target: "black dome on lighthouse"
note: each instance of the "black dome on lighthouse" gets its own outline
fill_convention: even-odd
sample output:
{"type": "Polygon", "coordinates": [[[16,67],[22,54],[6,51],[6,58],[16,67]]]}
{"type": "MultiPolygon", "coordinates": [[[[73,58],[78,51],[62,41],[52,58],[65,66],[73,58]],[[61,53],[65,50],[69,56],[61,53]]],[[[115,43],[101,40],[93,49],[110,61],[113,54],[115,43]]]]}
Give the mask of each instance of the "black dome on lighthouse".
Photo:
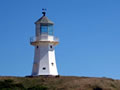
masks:
{"type": "Polygon", "coordinates": [[[43,15],[43,16],[35,22],[35,24],[39,24],[46,25],[53,25],[54,23],[48,19],[45,15],[47,13],[43,12],[42,11],[43,15]]]}

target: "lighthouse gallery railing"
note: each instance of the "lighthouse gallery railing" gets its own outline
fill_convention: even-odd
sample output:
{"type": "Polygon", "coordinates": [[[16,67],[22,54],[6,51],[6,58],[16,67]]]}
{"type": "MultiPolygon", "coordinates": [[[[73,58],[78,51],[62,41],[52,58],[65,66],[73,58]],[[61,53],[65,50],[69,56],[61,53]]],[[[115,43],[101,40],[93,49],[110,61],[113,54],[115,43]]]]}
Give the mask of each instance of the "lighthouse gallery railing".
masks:
{"type": "Polygon", "coordinates": [[[59,39],[58,38],[53,36],[54,37],[41,36],[39,37],[30,37],[30,43],[40,41],[54,41],[59,42],[59,39]]]}

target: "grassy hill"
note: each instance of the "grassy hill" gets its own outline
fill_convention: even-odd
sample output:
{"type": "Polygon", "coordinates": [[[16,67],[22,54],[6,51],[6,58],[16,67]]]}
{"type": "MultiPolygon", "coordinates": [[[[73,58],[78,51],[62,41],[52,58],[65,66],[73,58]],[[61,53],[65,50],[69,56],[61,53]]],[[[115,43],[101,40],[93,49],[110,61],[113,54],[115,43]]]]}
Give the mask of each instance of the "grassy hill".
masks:
{"type": "Polygon", "coordinates": [[[81,77],[66,76],[54,77],[48,77],[44,76],[34,77],[2,77],[4,76],[0,77],[0,90],[120,90],[120,80],[116,80],[108,78],[97,78],[81,77]]]}

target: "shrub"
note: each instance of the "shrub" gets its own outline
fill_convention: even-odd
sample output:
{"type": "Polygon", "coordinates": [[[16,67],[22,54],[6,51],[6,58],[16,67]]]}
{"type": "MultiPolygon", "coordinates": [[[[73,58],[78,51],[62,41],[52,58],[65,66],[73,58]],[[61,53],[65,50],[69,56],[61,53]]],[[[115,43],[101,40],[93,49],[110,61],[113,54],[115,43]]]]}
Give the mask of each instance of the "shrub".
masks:
{"type": "Polygon", "coordinates": [[[103,89],[97,86],[92,89],[94,90],[103,90],[103,89]]]}
{"type": "Polygon", "coordinates": [[[9,79],[8,80],[0,81],[0,90],[25,90],[24,86],[20,83],[16,84],[12,83],[15,81],[9,79]]]}
{"type": "Polygon", "coordinates": [[[42,86],[38,86],[40,85],[36,86],[26,89],[29,90],[48,90],[48,87],[42,86]]]}

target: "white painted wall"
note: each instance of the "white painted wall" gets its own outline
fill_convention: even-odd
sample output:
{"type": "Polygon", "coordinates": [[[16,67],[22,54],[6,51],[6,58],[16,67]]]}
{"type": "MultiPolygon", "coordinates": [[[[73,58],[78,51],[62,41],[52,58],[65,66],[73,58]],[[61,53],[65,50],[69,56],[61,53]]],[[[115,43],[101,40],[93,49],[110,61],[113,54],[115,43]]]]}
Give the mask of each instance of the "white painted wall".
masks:
{"type": "Polygon", "coordinates": [[[36,75],[58,75],[57,69],[56,65],[55,54],[54,46],[52,45],[53,48],[50,48],[50,45],[52,44],[43,44],[45,45],[42,44],[38,46],[38,49],[36,45],[35,50],[35,54],[33,68],[32,74],[33,76],[36,75]],[[47,69],[43,70],[44,66],[46,68],[47,69]]]}
{"type": "Polygon", "coordinates": [[[49,68],[50,72],[50,75],[58,75],[58,73],[56,65],[55,54],[55,50],[51,50],[53,51],[49,51],[49,66],[50,70],[49,68]]]}

